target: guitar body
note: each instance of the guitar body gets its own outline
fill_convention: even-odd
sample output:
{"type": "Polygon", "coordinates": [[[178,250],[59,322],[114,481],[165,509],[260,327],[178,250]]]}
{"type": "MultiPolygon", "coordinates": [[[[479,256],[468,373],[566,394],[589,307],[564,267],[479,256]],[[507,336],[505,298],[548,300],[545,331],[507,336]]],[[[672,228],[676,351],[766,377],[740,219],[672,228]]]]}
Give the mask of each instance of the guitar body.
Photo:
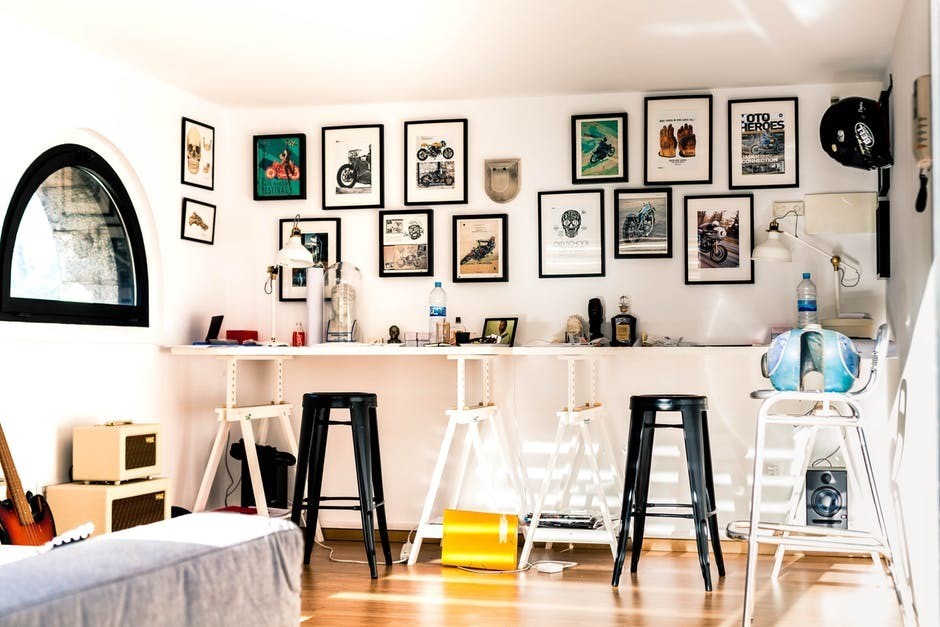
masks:
{"type": "Polygon", "coordinates": [[[42,495],[34,495],[28,492],[24,495],[29,504],[34,522],[25,526],[21,523],[11,499],[0,501],[0,537],[5,544],[39,546],[51,540],[56,536],[54,519],[46,501],[42,495]]]}

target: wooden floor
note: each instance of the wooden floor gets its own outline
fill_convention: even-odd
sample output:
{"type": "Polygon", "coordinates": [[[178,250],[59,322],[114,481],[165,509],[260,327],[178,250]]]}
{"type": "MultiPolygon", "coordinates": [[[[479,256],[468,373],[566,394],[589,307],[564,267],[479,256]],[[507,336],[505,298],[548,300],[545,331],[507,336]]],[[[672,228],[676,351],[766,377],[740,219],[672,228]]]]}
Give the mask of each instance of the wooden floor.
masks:
{"type": "MultiPolygon", "coordinates": [[[[591,548],[563,551],[534,550],[531,561],[543,559],[574,561],[580,564],[556,575],[531,571],[513,574],[477,574],[439,565],[439,546],[423,547],[418,565],[379,566],[379,580],[370,580],[368,566],[330,562],[327,551],[316,546],[310,565],[304,568],[301,606],[303,622],[319,625],[528,625],[544,627],[551,625],[619,625],[668,627],[682,625],[731,626],[740,624],[744,584],[745,555],[726,555],[727,577],[719,581],[712,565],[716,584],[713,592],[705,593],[696,554],[656,551],[644,552],[637,576],[629,575],[629,556],[619,590],[610,586],[612,559],[609,552],[591,548]]],[[[754,625],[816,627],[841,625],[891,627],[902,624],[890,578],[865,559],[794,556],[788,558],[778,582],[771,583],[769,577],[772,556],[761,557],[754,625]]],[[[330,540],[338,559],[365,559],[361,543],[330,540]]],[[[401,546],[393,544],[393,555],[397,558],[401,546]]]]}

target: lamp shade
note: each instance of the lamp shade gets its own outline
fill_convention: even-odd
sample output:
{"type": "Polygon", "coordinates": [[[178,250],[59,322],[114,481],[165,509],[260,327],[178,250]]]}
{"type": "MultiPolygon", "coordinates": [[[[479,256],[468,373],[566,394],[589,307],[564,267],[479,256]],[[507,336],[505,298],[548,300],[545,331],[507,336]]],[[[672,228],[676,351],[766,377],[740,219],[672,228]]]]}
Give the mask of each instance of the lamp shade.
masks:
{"type": "Polygon", "coordinates": [[[793,259],[790,250],[780,239],[780,231],[772,229],[768,233],[768,239],[754,247],[752,254],[752,258],[757,261],[768,261],[789,262],[793,259]]]}
{"type": "Polygon", "coordinates": [[[278,253],[276,259],[277,265],[285,267],[300,268],[308,268],[314,265],[312,254],[302,243],[299,230],[295,230],[291,235],[287,243],[278,253]]]}

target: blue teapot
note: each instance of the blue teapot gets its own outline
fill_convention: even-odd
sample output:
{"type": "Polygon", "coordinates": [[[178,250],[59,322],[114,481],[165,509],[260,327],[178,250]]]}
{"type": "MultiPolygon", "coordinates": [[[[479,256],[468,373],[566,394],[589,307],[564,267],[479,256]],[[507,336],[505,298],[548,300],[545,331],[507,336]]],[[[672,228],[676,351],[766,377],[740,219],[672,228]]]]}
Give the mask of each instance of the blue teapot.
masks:
{"type": "Polygon", "coordinates": [[[801,329],[792,329],[776,337],[762,360],[762,372],[765,377],[769,377],[772,385],[776,390],[802,391],[847,392],[853,385],[859,373],[859,355],[852,341],[844,335],[835,331],[823,329],[818,325],[809,325],[801,329]]]}

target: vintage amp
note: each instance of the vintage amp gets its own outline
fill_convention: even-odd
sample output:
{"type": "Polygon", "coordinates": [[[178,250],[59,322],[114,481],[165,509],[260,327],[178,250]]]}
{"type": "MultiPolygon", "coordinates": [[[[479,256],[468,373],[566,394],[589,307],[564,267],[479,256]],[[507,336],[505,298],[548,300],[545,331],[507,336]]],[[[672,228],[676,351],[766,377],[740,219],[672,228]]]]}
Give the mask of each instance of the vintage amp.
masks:
{"type": "Polygon", "coordinates": [[[159,424],[150,423],[112,422],[98,425],[76,427],[73,431],[73,459],[72,480],[77,481],[112,482],[118,483],[128,480],[146,478],[160,474],[161,433],[159,424]]]}
{"type": "Polygon", "coordinates": [[[146,480],[140,480],[119,484],[93,484],[73,483],[47,486],[46,497],[55,520],[57,528],[61,530],[71,529],[90,521],[95,525],[95,535],[111,532],[170,518],[169,481],[166,477],[146,480]]]}

